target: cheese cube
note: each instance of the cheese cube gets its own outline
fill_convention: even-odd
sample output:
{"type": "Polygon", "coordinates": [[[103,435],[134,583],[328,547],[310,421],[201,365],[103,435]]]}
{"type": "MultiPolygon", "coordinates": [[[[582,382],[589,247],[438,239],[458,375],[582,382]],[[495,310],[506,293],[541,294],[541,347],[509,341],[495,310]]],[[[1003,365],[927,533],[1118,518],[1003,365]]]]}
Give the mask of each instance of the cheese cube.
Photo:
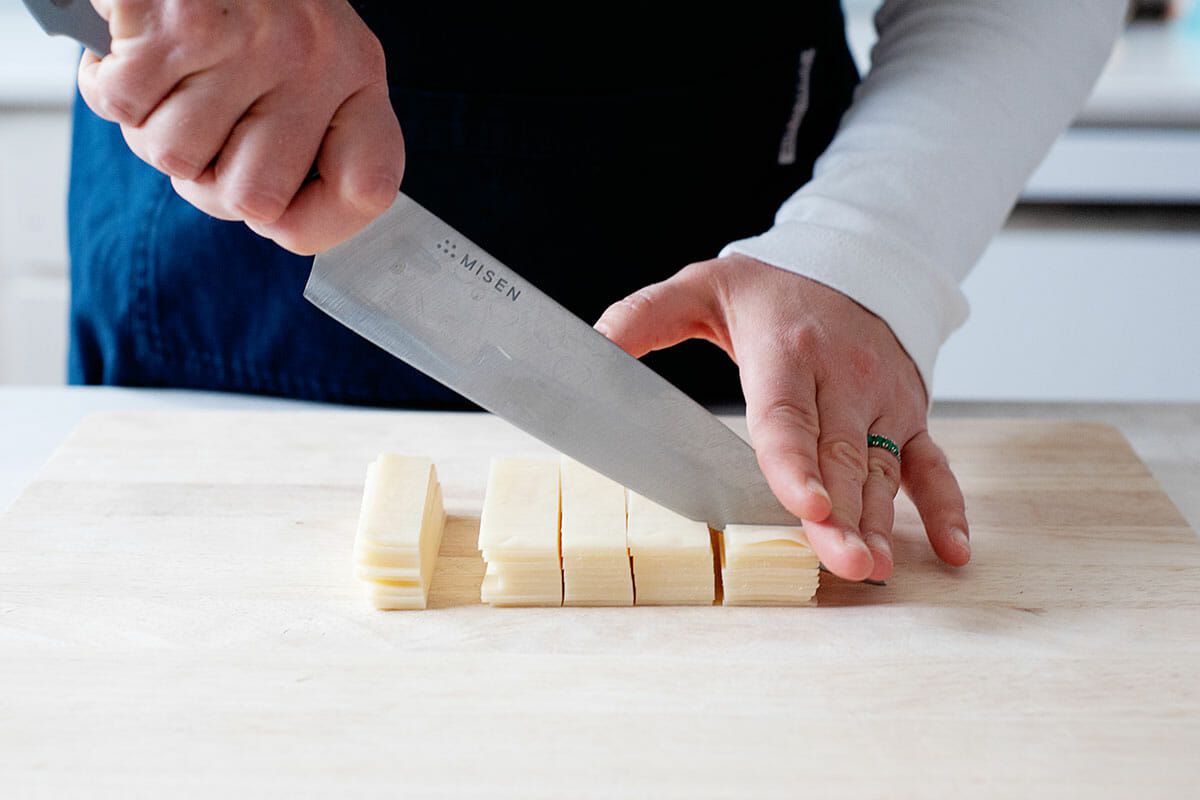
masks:
{"type": "Polygon", "coordinates": [[[377,608],[400,609],[425,608],[445,524],[445,517],[440,486],[433,462],[426,458],[383,453],[368,468],[354,549],[356,575],[368,584],[368,595],[377,608]]]}
{"type": "Polygon", "coordinates": [[[561,539],[564,594],[564,606],[628,606],[633,604],[633,584],[626,535],[625,490],[621,485],[578,462],[564,456],[561,460],[562,504],[561,539]]]}
{"type": "Polygon", "coordinates": [[[801,527],[778,526],[728,525],[719,537],[721,571],[725,605],[811,605],[819,582],[819,563],[801,527]]]}
{"type": "Polygon", "coordinates": [[[627,535],[633,570],[636,605],[711,605],[715,598],[715,574],[713,545],[710,530],[706,524],[688,519],[632,491],[629,496],[628,530],[627,535]]]}
{"type": "Polygon", "coordinates": [[[481,589],[481,601],[498,606],[521,605],[557,606],[562,604],[562,570],[559,546],[560,498],[559,466],[556,459],[536,458],[497,458],[491,463],[480,525],[478,547],[488,565],[481,589]]]}

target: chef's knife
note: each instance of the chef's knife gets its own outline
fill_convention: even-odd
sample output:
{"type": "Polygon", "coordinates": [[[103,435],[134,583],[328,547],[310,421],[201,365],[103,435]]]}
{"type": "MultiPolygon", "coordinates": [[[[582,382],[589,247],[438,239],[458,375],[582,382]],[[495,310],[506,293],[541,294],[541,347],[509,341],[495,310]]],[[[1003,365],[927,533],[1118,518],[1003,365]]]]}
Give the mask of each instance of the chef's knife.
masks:
{"type": "MultiPolygon", "coordinates": [[[[768,487],[751,447],[700,405],[410,198],[401,193],[392,207],[354,238],[317,256],[304,296],[337,320],[399,358],[550,445],[632,489],[688,517],[721,527],[728,523],[796,524],[796,518],[783,509],[768,487]]],[[[566,251],[561,268],[574,268],[566,251]]]]}
{"type": "Polygon", "coordinates": [[[99,56],[107,55],[112,44],[108,24],[96,11],[89,0],[24,0],[25,5],[46,33],[53,35],[65,35],[76,40],[99,56]]]}
{"type": "MultiPolygon", "coordinates": [[[[768,487],[749,445],[694,401],[407,196],[400,194],[393,207],[357,236],[317,257],[304,296],[331,316],[384,349],[536,437],[632,489],[688,517],[722,528],[726,523],[795,524],[795,517],[783,509],[768,487]]],[[[88,0],[24,0],[47,33],[69,35],[101,56],[107,54],[111,42],[107,27],[88,0]]],[[[572,268],[567,254],[563,268],[572,268]]]]}

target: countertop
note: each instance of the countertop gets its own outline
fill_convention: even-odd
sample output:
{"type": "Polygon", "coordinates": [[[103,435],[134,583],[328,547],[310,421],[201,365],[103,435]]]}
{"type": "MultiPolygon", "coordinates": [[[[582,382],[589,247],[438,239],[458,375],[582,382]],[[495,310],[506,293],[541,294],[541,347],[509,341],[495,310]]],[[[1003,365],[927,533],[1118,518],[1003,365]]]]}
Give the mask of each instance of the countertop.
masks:
{"type": "MultiPolygon", "coordinates": [[[[281,399],[221,393],[96,387],[0,387],[0,441],[6,444],[0,451],[0,509],[6,509],[77,423],[90,412],[109,410],[168,409],[314,409],[322,406],[281,399]]],[[[994,417],[1100,421],[1119,428],[1194,530],[1200,530],[1200,404],[968,403],[934,403],[933,416],[940,419],[994,417]]]]}
{"type": "MultiPolygon", "coordinates": [[[[1196,463],[1197,409],[984,406],[936,409],[934,426],[959,474],[974,521],[974,561],[961,571],[945,568],[932,556],[911,503],[897,503],[895,576],[880,588],[822,577],[817,608],[636,607],[492,609],[477,602],[485,566],[476,546],[488,464],[495,455],[547,453],[546,446],[487,414],[349,411],[311,406],[299,410],[106,413],[85,421],[0,521],[0,781],[9,796],[284,796],[572,798],[1014,797],[1191,797],[1200,777],[1200,542],[1116,429],[1096,423],[993,419],[993,414],[1110,418],[1125,427],[1170,484],[1196,463]],[[350,568],[365,463],[391,449],[434,458],[448,515],[426,612],[380,613],[369,606],[350,568]]],[[[263,402],[176,392],[0,392],[7,441],[104,404],[212,405],[263,402]]]]}

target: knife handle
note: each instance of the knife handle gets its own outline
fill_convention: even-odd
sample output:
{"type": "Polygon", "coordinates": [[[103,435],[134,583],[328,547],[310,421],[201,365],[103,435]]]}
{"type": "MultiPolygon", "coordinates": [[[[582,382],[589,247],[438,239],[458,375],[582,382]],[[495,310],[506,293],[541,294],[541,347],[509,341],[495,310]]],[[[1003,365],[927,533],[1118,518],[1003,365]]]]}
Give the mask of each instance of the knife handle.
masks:
{"type": "Polygon", "coordinates": [[[92,5],[91,0],[24,0],[25,5],[46,32],[52,35],[65,35],[75,40],[97,55],[103,57],[109,53],[111,45],[111,37],[107,21],[102,18],[92,5]]]}

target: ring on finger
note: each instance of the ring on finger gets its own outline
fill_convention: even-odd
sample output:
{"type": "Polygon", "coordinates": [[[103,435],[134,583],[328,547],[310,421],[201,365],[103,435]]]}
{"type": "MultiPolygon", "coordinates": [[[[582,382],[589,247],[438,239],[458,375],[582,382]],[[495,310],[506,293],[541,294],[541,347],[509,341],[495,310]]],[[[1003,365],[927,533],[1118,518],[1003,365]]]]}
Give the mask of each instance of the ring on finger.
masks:
{"type": "Polygon", "coordinates": [[[899,462],[901,459],[901,453],[900,448],[891,438],[876,434],[867,434],[867,448],[880,448],[889,451],[899,462]]]}

